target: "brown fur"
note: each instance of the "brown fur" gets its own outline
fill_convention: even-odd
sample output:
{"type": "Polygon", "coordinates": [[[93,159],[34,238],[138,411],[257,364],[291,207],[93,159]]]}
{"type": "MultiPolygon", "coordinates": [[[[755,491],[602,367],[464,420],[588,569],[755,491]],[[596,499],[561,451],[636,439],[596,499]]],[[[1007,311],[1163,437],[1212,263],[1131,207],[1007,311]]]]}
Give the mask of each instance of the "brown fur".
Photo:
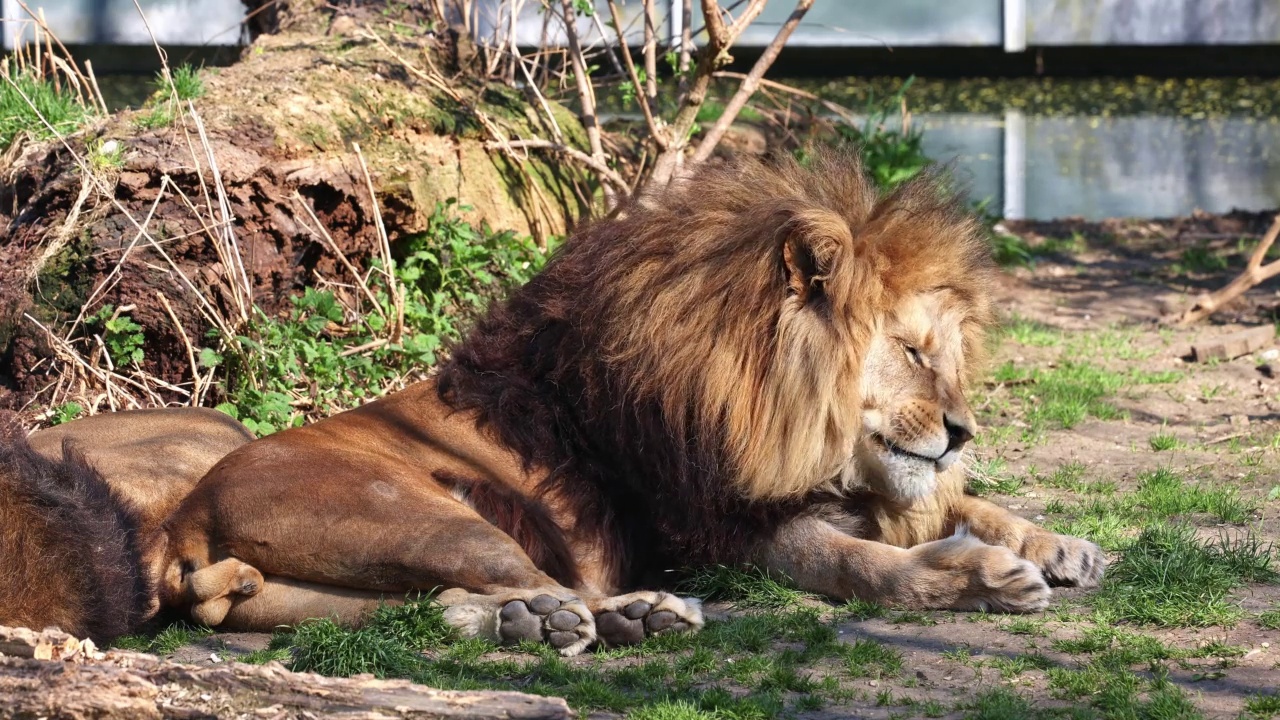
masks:
{"type": "Polygon", "coordinates": [[[963,391],[991,314],[987,293],[992,267],[977,225],[927,176],[886,197],[877,194],[852,156],[818,156],[808,168],[789,161],[712,166],[575,234],[528,284],[491,309],[434,378],[352,411],[246,445],[220,461],[164,524],[169,540],[162,581],[163,598],[227,627],[266,628],[315,610],[329,591],[334,615],[353,621],[380,595],[447,587],[448,617],[468,633],[508,639],[521,628],[574,653],[596,640],[627,642],[664,628],[691,629],[702,622],[696,605],[661,593],[631,592],[680,565],[755,561],[792,575],[802,587],[835,595],[930,607],[1036,609],[1048,602],[1042,541],[1067,582],[1094,582],[1101,555],[1084,541],[1053,536],[960,492],[959,452],[976,428],[963,391]],[[539,606],[582,619],[575,630],[552,632],[528,613],[539,606]],[[639,628],[618,615],[635,604],[662,609],[639,628]]]}
{"type": "Polygon", "coordinates": [[[103,642],[134,629],[151,611],[151,594],[142,569],[137,537],[138,517],[129,502],[115,493],[70,445],[64,446],[58,456],[49,459],[33,451],[14,415],[0,416],[0,625],[25,626],[37,629],[54,626],[73,634],[103,642]]]}

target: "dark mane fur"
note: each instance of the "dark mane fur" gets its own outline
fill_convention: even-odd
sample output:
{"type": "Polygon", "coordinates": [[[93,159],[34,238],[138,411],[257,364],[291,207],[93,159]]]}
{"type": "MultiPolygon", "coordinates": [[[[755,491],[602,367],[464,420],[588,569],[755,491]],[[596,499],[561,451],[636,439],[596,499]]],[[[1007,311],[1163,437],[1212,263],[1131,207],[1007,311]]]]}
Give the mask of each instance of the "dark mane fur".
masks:
{"type": "Polygon", "coordinates": [[[64,444],[62,461],[50,461],[30,448],[21,429],[12,416],[0,417],[0,531],[0,573],[6,580],[0,584],[0,624],[30,626],[37,629],[56,624],[64,631],[102,643],[134,630],[145,617],[151,593],[141,569],[136,512],[112,493],[104,481],[74,448],[64,444]]]}
{"type": "MultiPolygon", "coordinates": [[[[749,344],[752,357],[769,355],[778,341],[775,328],[786,291],[779,230],[798,211],[814,208],[842,217],[854,234],[895,235],[893,214],[899,210],[925,218],[917,236],[947,230],[945,242],[914,249],[963,274],[981,267],[984,251],[968,241],[973,226],[930,178],[885,199],[872,190],[856,157],[821,157],[812,171],[787,161],[771,166],[753,162],[709,168],[656,196],[632,201],[613,216],[580,229],[556,252],[542,272],[488,312],[439,371],[439,395],[454,408],[478,410],[481,422],[530,465],[551,470],[546,485],[576,502],[578,521],[592,524],[626,548],[623,582],[637,582],[639,573],[681,564],[738,562],[780,522],[806,509],[806,496],[750,501],[732,488],[740,470],[727,446],[725,417],[709,418],[690,388],[665,386],[627,353],[628,314],[646,307],[663,322],[718,343],[749,344]],[[673,309],[663,291],[691,291],[686,306],[673,309]]],[[[761,376],[744,377],[738,393],[757,392],[761,376]]],[[[892,259],[892,247],[877,256],[892,259]]],[[[867,266],[883,272],[870,257],[867,266]]]]}

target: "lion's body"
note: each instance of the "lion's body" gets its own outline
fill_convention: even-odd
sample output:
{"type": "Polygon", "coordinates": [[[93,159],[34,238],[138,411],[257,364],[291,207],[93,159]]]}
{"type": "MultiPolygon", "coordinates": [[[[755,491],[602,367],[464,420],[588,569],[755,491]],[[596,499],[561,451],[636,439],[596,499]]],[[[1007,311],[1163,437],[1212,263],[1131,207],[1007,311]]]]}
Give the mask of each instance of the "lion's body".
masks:
{"type": "Polygon", "coordinates": [[[447,619],[468,634],[502,641],[541,640],[572,654],[597,641],[628,644],[654,633],[695,629],[703,623],[698,603],[657,590],[676,567],[754,562],[826,595],[929,608],[1035,610],[1048,604],[1050,581],[1095,583],[1104,564],[1099,550],[1085,541],[1054,535],[964,492],[959,453],[976,428],[963,392],[990,317],[990,255],[975,223],[927,178],[881,197],[851,157],[818,157],[811,166],[749,162],[706,169],[573,235],[533,280],[491,309],[433,378],[366,406],[241,446],[217,463],[164,523],[165,556],[154,568],[162,601],[214,626],[264,630],[323,614],[353,623],[383,599],[442,587],[447,619]]]}
{"type": "Polygon", "coordinates": [[[711,563],[758,562],[828,595],[932,607],[1038,610],[1049,601],[1045,577],[1089,584],[1102,569],[1096,546],[1046,532],[992,505],[964,495],[958,454],[974,428],[963,390],[991,314],[987,298],[991,262],[974,223],[926,180],[881,198],[850,158],[818,158],[815,168],[750,163],[710,170],[575,234],[535,278],[489,312],[432,379],[364,407],[252,443],[219,462],[171,518],[162,593],[204,622],[254,630],[299,621],[317,610],[354,622],[382,596],[443,587],[448,617],[467,633],[500,640],[543,639],[571,654],[595,641],[632,642],[651,632],[700,626],[697,604],[651,591],[670,568],[711,563]]]}

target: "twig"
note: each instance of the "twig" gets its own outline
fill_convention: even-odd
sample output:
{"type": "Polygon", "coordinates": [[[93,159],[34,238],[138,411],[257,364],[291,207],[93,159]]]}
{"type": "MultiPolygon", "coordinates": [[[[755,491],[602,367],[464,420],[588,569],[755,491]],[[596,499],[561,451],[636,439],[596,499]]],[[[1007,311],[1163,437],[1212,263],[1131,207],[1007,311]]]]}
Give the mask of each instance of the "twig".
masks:
{"type": "Polygon", "coordinates": [[[1203,319],[1209,316],[1222,306],[1243,294],[1251,288],[1275,276],[1280,274],[1280,260],[1276,260],[1264,265],[1262,264],[1267,252],[1280,234],[1280,215],[1277,215],[1269,229],[1256,247],[1248,262],[1246,269],[1226,286],[1212,293],[1202,295],[1194,305],[1177,318],[1176,325],[1187,325],[1203,319]]]}
{"type": "MultiPolygon", "coordinates": [[[[857,119],[856,115],[847,108],[836,103],[827,100],[815,94],[787,84],[765,78],[759,78],[759,87],[777,90],[783,93],[818,103],[827,110],[840,116],[843,121],[852,122],[857,119]]],[[[726,71],[717,71],[712,77],[729,79],[744,80],[749,76],[745,73],[726,71]]]]}
{"type": "MultiPolygon", "coordinates": [[[[668,145],[667,139],[656,121],[652,112],[650,99],[646,89],[642,87],[629,47],[623,33],[619,11],[615,0],[607,0],[614,28],[630,80],[634,89],[634,94],[640,106],[649,130],[650,136],[660,150],[665,150],[668,145]]],[[[649,25],[646,19],[646,38],[652,34],[648,31],[649,25]]],[[[646,18],[648,14],[647,7],[652,0],[646,0],[646,18]]]]}
{"type": "Polygon", "coordinates": [[[353,142],[352,144],[365,178],[367,190],[370,194],[383,263],[383,272],[386,278],[389,293],[396,311],[396,316],[391,335],[391,342],[399,342],[404,326],[404,298],[393,270],[393,261],[389,244],[389,240],[381,214],[372,178],[358,143],[353,142]]]}
{"type": "Polygon", "coordinates": [[[199,405],[201,397],[201,379],[194,349],[180,321],[165,294],[157,289],[156,294],[174,324],[176,330],[186,349],[193,378],[193,387],[190,399],[190,406],[195,407],[199,405]]]}
{"type": "Polygon", "coordinates": [[[814,0],[799,0],[789,18],[781,27],[769,45],[764,51],[712,127],[703,137],[692,159],[692,164],[697,165],[709,158],[722,138],[747,102],[754,93],[765,73],[775,60],[796,27],[813,4],[814,0]]]}
{"type": "Polygon", "coordinates": [[[385,319],[385,313],[361,274],[337,245],[309,205],[297,190],[294,190],[294,199],[302,206],[304,210],[316,225],[315,231],[304,222],[303,226],[321,238],[344,266],[354,277],[357,285],[365,295],[376,312],[385,319]]]}
{"type": "MultiPolygon", "coordinates": [[[[568,43],[569,56],[576,80],[581,109],[580,116],[587,134],[591,156],[599,166],[607,166],[607,160],[603,148],[594,92],[577,32],[573,0],[562,0],[561,6],[563,23],[568,43]]],[[[615,191],[607,184],[604,188],[606,206],[612,208],[616,203],[615,191]]]]}

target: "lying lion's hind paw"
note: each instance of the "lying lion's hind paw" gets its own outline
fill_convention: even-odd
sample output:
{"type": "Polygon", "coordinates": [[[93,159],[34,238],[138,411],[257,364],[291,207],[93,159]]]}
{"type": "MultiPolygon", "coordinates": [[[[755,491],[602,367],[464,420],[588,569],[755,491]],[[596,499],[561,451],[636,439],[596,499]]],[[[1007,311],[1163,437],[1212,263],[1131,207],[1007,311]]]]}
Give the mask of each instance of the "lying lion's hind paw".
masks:
{"type": "Polygon", "coordinates": [[[701,628],[704,622],[700,601],[692,598],[682,598],[663,592],[640,592],[606,599],[596,604],[595,611],[597,633],[602,641],[609,646],[636,644],[648,637],[656,635],[695,631],[701,628]]]}
{"type": "Polygon", "coordinates": [[[566,656],[576,655],[596,640],[595,620],[585,605],[576,598],[568,597],[561,599],[544,592],[525,592],[487,596],[450,591],[439,596],[445,606],[444,619],[465,637],[482,637],[506,645],[515,645],[525,641],[548,643],[566,656]]]}

